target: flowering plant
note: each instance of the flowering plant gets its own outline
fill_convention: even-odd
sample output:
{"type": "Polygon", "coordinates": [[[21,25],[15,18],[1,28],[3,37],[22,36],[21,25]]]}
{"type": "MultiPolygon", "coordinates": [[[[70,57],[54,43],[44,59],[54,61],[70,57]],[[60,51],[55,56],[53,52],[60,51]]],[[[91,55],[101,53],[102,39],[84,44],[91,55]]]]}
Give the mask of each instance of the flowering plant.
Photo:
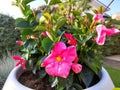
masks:
{"type": "Polygon", "coordinates": [[[102,66],[100,46],[104,44],[107,36],[111,36],[111,35],[119,33],[120,31],[117,29],[105,26],[107,25],[106,19],[102,16],[103,12],[102,8],[99,8],[94,15],[91,14],[85,11],[89,8],[87,1],[88,2],[90,1],[88,0],[80,0],[82,1],[76,0],[61,1],[59,0],[50,0],[50,2],[47,1],[49,0],[45,0],[46,4],[45,6],[41,6],[39,9],[35,10],[35,9],[31,10],[29,4],[32,0],[15,0],[17,1],[13,3],[20,8],[24,16],[25,17],[16,19],[16,28],[20,30],[21,34],[21,40],[23,41],[16,41],[16,43],[20,45],[21,55],[22,56],[13,56],[13,60],[18,60],[17,67],[20,63],[21,64],[23,69],[25,69],[33,71],[33,74],[38,75],[41,77],[39,78],[44,78],[47,76],[52,79],[50,81],[52,87],[53,87],[58,90],[71,90],[74,88],[75,90],[79,90],[82,88],[86,88],[96,83],[94,80],[95,76],[97,76],[100,71],[102,66]]]}

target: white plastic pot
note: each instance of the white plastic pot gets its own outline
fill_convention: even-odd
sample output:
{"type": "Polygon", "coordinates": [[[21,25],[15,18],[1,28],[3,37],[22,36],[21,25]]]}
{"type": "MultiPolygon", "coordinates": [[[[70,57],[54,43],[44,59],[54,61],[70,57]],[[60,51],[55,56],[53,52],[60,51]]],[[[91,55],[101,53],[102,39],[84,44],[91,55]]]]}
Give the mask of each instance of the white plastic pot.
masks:
{"type": "MultiPolygon", "coordinates": [[[[18,79],[20,75],[24,72],[21,67],[20,65],[19,67],[15,67],[11,72],[8,77],[4,85],[2,90],[35,90],[30,88],[29,88],[25,86],[18,82],[18,79]]],[[[103,67],[101,72],[102,74],[101,79],[98,83],[93,86],[86,89],[83,90],[112,90],[114,87],[114,85],[109,75],[105,69],[103,67]]]]}

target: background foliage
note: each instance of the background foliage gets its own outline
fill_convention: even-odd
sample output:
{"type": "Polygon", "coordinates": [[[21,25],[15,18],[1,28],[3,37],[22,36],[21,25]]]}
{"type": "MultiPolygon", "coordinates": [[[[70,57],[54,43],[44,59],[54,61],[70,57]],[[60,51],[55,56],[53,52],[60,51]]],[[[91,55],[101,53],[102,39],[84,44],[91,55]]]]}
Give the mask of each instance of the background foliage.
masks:
{"type": "Polygon", "coordinates": [[[103,47],[103,53],[105,56],[108,55],[113,55],[120,54],[120,35],[118,34],[119,35],[115,35],[107,39],[105,45],[103,47]]]}
{"type": "Polygon", "coordinates": [[[3,57],[3,53],[5,57],[7,54],[8,56],[8,52],[14,53],[18,51],[18,45],[16,44],[16,40],[20,38],[20,35],[18,30],[15,30],[15,20],[13,18],[6,15],[0,14],[0,58],[3,57]]]}

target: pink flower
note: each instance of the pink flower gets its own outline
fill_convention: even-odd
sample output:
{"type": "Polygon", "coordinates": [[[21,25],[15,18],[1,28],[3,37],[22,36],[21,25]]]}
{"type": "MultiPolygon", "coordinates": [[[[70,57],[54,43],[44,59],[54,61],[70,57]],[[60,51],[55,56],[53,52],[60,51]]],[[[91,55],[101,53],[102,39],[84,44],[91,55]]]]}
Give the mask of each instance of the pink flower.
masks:
{"type": "Polygon", "coordinates": [[[94,21],[104,21],[105,20],[102,14],[95,14],[93,18],[94,21]]]}
{"type": "Polygon", "coordinates": [[[26,62],[24,58],[16,55],[12,57],[14,58],[12,59],[19,61],[16,63],[16,67],[17,66],[21,64],[23,69],[25,70],[26,68],[26,62]]]}
{"type": "Polygon", "coordinates": [[[70,34],[64,33],[64,35],[68,40],[68,44],[76,46],[74,45],[76,45],[76,41],[74,37],[70,34]]]}
{"type": "Polygon", "coordinates": [[[48,37],[47,33],[44,31],[41,33],[44,37],[48,37]]]}
{"type": "Polygon", "coordinates": [[[97,33],[97,38],[96,36],[95,40],[98,45],[103,45],[105,43],[106,37],[106,36],[110,36],[114,34],[120,33],[120,31],[118,29],[112,28],[107,28],[103,25],[99,25],[96,27],[97,33]]]}
{"type": "MultiPolygon", "coordinates": [[[[49,75],[63,77],[63,78],[67,78],[69,74],[70,70],[72,66],[72,62],[76,59],[77,55],[75,46],[71,46],[67,47],[66,46],[63,42],[57,42],[53,48],[50,55],[47,57],[46,58],[42,63],[41,66],[43,67],[47,67],[45,68],[46,70],[46,71],[49,75]]],[[[76,71],[75,69],[72,69],[76,72],[79,72],[80,71],[79,69],[78,71],[79,67],[79,65],[75,66],[78,68],[76,71]]],[[[75,67],[74,64],[73,67],[75,67]]]]}
{"type": "Polygon", "coordinates": [[[41,33],[44,37],[49,37],[52,41],[53,39],[51,35],[48,31],[45,31],[41,33]]]}
{"type": "Polygon", "coordinates": [[[72,70],[76,73],[77,73],[81,72],[82,68],[82,65],[75,63],[73,63],[72,66],[72,70]]]}
{"type": "Polygon", "coordinates": [[[22,46],[23,44],[24,46],[24,42],[20,40],[17,40],[16,43],[22,46]]]}

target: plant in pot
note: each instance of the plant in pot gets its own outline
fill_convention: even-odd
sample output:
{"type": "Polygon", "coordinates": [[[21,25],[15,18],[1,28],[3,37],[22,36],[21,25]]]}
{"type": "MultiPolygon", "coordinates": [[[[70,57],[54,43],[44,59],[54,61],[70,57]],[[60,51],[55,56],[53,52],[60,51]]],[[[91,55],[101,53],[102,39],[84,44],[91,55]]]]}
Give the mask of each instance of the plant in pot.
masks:
{"type": "MultiPolygon", "coordinates": [[[[56,0],[45,0],[46,4],[47,5],[39,7],[36,11],[35,9],[31,10],[29,4],[32,0],[17,0],[13,3],[20,8],[24,16],[23,18],[16,18],[16,28],[20,30],[21,34],[21,41],[16,41],[20,46],[20,50],[21,54],[20,56],[16,55],[12,57],[19,62],[16,64],[17,68],[13,70],[17,72],[15,74],[15,79],[20,79],[14,84],[10,83],[12,82],[6,83],[9,79],[8,78],[3,88],[3,90],[13,89],[16,90],[34,90],[32,89],[39,90],[82,90],[80,89],[88,90],[111,90],[114,86],[111,81],[106,82],[100,80],[103,78],[105,79],[108,77],[110,81],[109,75],[103,76],[104,71],[107,72],[102,67],[102,63],[101,59],[102,55],[101,51],[101,47],[105,42],[106,37],[115,34],[120,33],[119,29],[112,28],[111,26],[107,27],[108,23],[107,24],[108,17],[106,20],[103,16],[103,9],[101,6],[98,10],[94,10],[96,14],[92,15],[86,11],[91,7],[88,4],[89,0],[70,0],[66,1],[56,0]],[[29,83],[32,79],[33,84],[26,85],[27,78],[29,83]],[[98,84],[100,81],[101,87],[97,86],[93,89],[92,86],[98,84]],[[21,82],[20,86],[18,89],[18,82],[21,82]],[[103,85],[106,83],[107,87],[103,85]]],[[[12,76],[11,80],[11,82],[14,78],[12,76]]]]}

